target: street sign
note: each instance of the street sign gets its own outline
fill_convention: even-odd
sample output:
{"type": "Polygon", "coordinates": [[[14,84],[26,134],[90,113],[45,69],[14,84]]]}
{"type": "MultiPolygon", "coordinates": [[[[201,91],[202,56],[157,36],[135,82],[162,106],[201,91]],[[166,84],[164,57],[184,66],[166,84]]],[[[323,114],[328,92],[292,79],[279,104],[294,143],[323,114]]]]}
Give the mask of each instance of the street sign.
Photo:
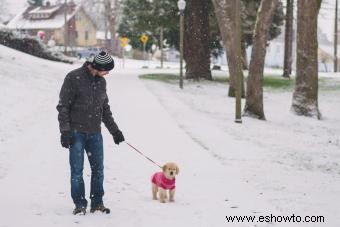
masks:
{"type": "Polygon", "coordinates": [[[120,38],[121,44],[121,45],[124,49],[125,47],[128,43],[129,39],[126,37],[122,37],[120,38]]]}
{"type": "Polygon", "coordinates": [[[140,41],[144,44],[146,44],[148,40],[148,36],[144,34],[140,37],[140,41]]]}

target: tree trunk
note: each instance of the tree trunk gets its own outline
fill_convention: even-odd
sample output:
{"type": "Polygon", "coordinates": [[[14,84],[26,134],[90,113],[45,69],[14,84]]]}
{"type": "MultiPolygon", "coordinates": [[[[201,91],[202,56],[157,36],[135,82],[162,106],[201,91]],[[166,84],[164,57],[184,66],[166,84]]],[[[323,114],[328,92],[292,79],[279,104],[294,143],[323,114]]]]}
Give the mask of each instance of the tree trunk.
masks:
{"type": "Polygon", "coordinates": [[[276,6],[277,6],[278,0],[262,0],[259,8],[257,13],[257,17],[253,39],[253,44],[248,76],[247,81],[246,102],[244,112],[244,116],[250,116],[255,117],[259,119],[265,120],[265,117],[263,109],[263,85],[262,87],[264,66],[266,51],[266,47],[268,36],[268,32],[276,6]]]}
{"type": "Polygon", "coordinates": [[[295,89],[293,94],[292,109],[293,112],[298,115],[321,118],[321,115],[318,108],[318,52],[317,29],[317,20],[321,2],[321,0],[298,0],[297,31],[297,65],[295,89]]]}
{"type": "Polygon", "coordinates": [[[242,95],[244,98],[244,88],[242,66],[242,58],[241,53],[237,54],[239,48],[241,51],[241,43],[240,36],[235,35],[236,26],[235,19],[235,11],[233,10],[235,6],[235,0],[213,0],[214,8],[225,49],[226,49],[227,58],[229,71],[229,88],[228,97],[235,97],[236,86],[237,82],[237,77],[239,75],[242,89],[242,95]]]}
{"type": "Polygon", "coordinates": [[[201,78],[212,80],[212,77],[210,67],[210,61],[209,38],[209,27],[208,2],[205,0],[187,0],[187,8],[191,10],[186,10],[186,26],[184,40],[184,57],[186,64],[186,78],[190,78],[199,80],[201,78]]]}
{"type": "Polygon", "coordinates": [[[338,46],[338,0],[336,0],[335,5],[335,15],[334,32],[334,72],[337,72],[338,66],[337,48],[338,46]]]}
{"type": "Polygon", "coordinates": [[[242,41],[241,42],[241,46],[242,50],[241,48],[242,54],[243,66],[243,70],[248,70],[248,63],[246,49],[246,43],[242,41]]]}
{"type": "Polygon", "coordinates": [[[283,77],[290,78],[291,73],[292,69],[292,52],[293,32],[293,18],[294,0],[287,0],[285,27],[285,37],[284,64],[283,77]]]}
{"type": "Polygon", "coordinates": [[[104,25],[105,39],[105,48],[108,52],[112,54],[112,48],[111,50],[110,40],[108,35],[111,28],[111,15],[111,0],[105,0],[104,3],[104,7],[105,13],[104,11],[105,17],[104,25]]]}
{"type": "Polygon", "coordinates": [[[113,0],[113,10],[111,11],[110,26],[111,40],[112,54],[116,55],[120,55],[121,52],[119,47],[119,43],[118,38],[116,41],[116,28],[118,16],[120,8],[120,4],[121,4],[119,0],[113,0]]]}

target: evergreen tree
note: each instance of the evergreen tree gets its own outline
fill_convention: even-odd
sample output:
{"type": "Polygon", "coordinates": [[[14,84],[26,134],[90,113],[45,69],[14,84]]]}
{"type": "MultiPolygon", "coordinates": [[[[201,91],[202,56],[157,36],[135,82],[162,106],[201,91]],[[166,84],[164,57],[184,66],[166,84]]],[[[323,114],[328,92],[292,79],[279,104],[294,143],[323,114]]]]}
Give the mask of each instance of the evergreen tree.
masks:
{"type": "Polygon", "coordinates": [[[123,15],[122,21],[119,27],[118,32],[121,36],[126,36],[130,39],[130,43],[133,48],[138,48],[142,50],[143,46],[139,39],[142,34],[145,33],[150,37],[146,45],[146,50],[150,50],[151,46],[154,44],[158,44],[157,41],[159,38],[159,31],[162,26],[164,29],[164,36],[166,39],[167,44],[173,44],[178,43],[178,18],[177,14],[178,10],[176,4],[176,2],[167,0],[141,1],[133,0],[126,0],[123,4],[123,15]]]}
{"type": "MultiPolygon", "coordinates": [[[[149,50],[153,44],[159,45],[160,28],[163,27],[165,41],[169,46],[173,46],[178,50],[179,40],[179,22],[177,1],[169,0],[157,0],[149,1],[127,0],[123,2],[123,15],[118,31],[121,36],[125,35],[130,39],[130,43],[133,48],[138,48],[142,49],[142,44],[139,40],[139,36],[143,33],[149,34],[149,40],[145,49],[149,50]]],[[[209,36],[209,48],[211,53],[215,56],[220,55],[222,51],[221,41],[217,24],[210,1],[208,4],[210,29],[209,36]]],[[[185,21],[187,21],[188,14],[186,11],[185,16],[185,21]]]]}
{"type": "MultiPolygon", "coordinates": [[[[258,9],[261,3],[261,0],[241,0],[241,18],[242,36],[241,34],[242,40],[242,50],[243,54],[244,68],[247,68],[246,48],[253,44],[253,37],[258,9]]],[[[283,24],[284,20],[283,5],[281,1],[279,1],[275,9],[273,17],[269,30],[268,41],[272,40],[281,34],[281,27],[283,24]]]]}
{"type": "MultiPolygon", "coordinates": [[[[147,42],[147,50],[151,48],[152,44],[158,44],[159,36],[159,28],[162,26],[164,30],[164,36],[168,45],[176,47],[178,50],[179,37],[177,1],[169,0],[155,0],[151,1],[125,0],[123,3],[123,15],[118,31],[119,35],[125,35],[130,39],[130,43],[133,48],[138,48],[142,49],[142,44],[139,40],[139,36],[143,33],[149,34],[151,39],[147,42]]],[[[256,20],[256,16],[257,10],[260,5],[261,0],[241,0],[241,22],[242,40],[244,49],[252,44],[252,38],[256,20]]],[[[221,45],[222,39],[211,2],[209,0],[209,22],[210,26],[209,37],[209,43],[210,53],[215,56],[222,54],[223,48],[221,45]]],[[[271,26],[270,25],[268,40],[271,40],[278,36],[281,32],[280,26],[283,24],[284,16],[282,3],[279,2],[275,11],[274,14],[271,26]]]]}
{"type": "MultiPolygon", "coordinates": [[[[242,0],[241,3],[241,14],[242,38],[244,43],[245,41],[246,46],[251,46],[253,42],[253,35],[255,27],[256,20],[257,14],[258,9],[261,3],[261,0],[242,0]]],[[[273,18],[271,24],[269,28],[269,33],[268,40],[271,40],[277,37],[277,36],[281,34],[281,28],[280,28],[283,24],[284,20],[283,5],[281,1],[279,1],[274,12],[273,18]]]]}
{"type": "Polygon", "coordinates": [[[187,6],[189,10],[186,11],[185,29],[184,36],[184,57],[186,64],[186,78],[191,79],[198,80],[202,78],[209,80],[212,80],[210,65],[210,58],[211,54],[209,50],[209,33],[210,28],[209,23],[209,2],[205,0],[187,0],[187,6]]]}

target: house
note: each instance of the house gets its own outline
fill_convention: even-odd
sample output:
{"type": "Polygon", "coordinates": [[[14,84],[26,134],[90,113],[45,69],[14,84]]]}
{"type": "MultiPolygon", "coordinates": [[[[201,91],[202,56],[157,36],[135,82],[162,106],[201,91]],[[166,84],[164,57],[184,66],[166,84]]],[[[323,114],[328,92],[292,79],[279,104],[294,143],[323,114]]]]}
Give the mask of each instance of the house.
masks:
{"type": "Polygon", "coordinates": [[[29,6],[17,15],[7,24],[7,28],[25,33],[33,36],[37,36],[43,40],[46,43],[52,39],[56,45],[64,45],[66,38],[68,46],[93,46],[97,44],[96,35],[96,26],[95,24],[80,5],[75,4],[72,0],[66,4],[51,5],[48,1],[44,6],[29,6]],[[67,16],[66,18],[68,31],[67,36],[65,36],[65,11],[67,11],[67,16]]]}
{"type": "Polygon", "coordinates": [[[101,31],[97,31],[96,36],[98,46],[102,46],[103,47],[107,46],[108,44],[111,40],[111,32],[107,31],[109,32],[101,31]]]}

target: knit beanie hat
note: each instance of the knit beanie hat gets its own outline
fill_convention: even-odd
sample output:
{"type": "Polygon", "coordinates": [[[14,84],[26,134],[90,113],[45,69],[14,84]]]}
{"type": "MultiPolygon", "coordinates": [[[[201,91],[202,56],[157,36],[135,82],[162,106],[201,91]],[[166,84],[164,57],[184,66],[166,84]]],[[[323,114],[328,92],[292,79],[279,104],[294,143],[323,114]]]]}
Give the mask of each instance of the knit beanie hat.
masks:
{"type": "Polygon", "coordinates": [[[101,51],[100,53],[95,56],[91,64],[91,66],[95,69],[99,71],[109,71],[113,69],[114,67],[114,61],[112,57],[106,52],[105,51],[101,51]]]}

